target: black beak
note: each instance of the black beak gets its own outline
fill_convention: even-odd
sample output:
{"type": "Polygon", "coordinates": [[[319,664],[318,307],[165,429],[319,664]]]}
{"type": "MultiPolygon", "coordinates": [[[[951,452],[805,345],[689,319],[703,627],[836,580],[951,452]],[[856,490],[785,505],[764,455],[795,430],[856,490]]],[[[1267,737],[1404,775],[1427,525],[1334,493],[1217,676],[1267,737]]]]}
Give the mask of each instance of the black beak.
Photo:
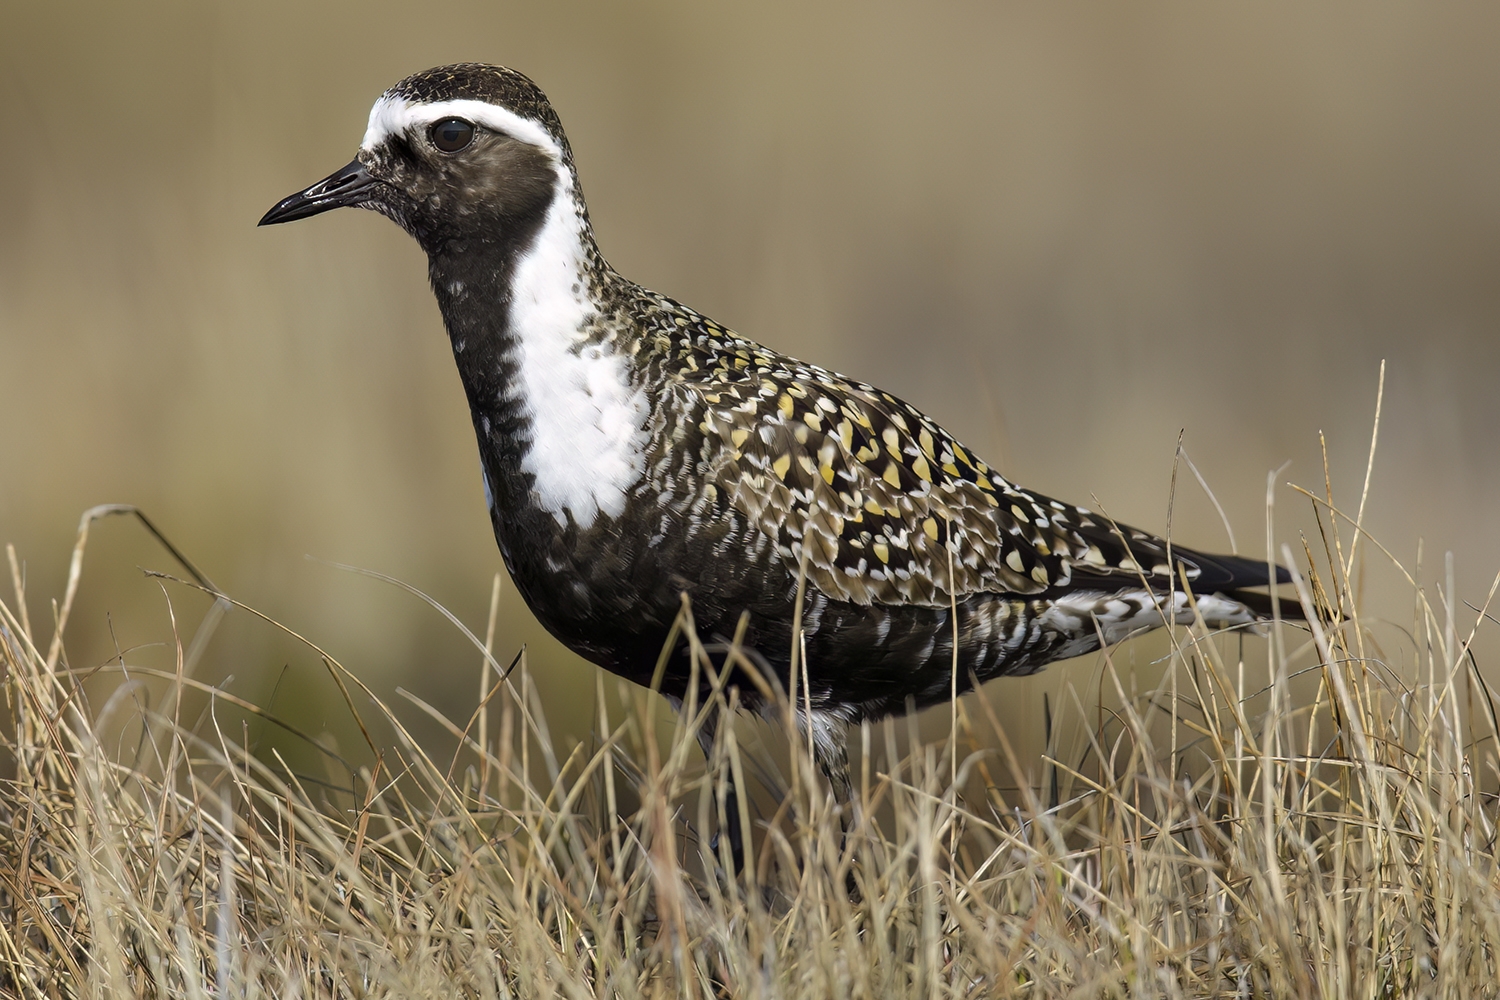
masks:
{"type": "Polygon", "coordinates": [[[356,159],[329,176],[305,189],[282,200],[262,217],[258,225],[263,226],[293,221],[315,215],[335,208],[362,205],[367,201],[375,180],[362,164],[356,159]]]}

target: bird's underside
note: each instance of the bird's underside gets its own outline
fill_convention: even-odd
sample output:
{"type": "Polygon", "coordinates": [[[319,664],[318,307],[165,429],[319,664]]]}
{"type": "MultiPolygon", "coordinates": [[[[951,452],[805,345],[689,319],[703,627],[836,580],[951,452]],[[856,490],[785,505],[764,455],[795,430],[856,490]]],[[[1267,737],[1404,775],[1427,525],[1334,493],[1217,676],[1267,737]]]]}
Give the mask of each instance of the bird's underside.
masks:
{"type": "MultiPolygon", "coordinates": [[[[1268,584],[1267,564],[1173,547],[1164,539],[1012,485],[916,408],[879,389],[797,361],[737,336],[684,306],[610,275],[622,304],[608,315],[630,317],[641,386],[652,403],[641,473],[622,512],[581,527],[571,520],[552,526],[495,509],[496,534],[528,602],[547,627],[583,656],[640,682],[649,681],[686,593],[698,632],[709,644],[727,644],[747,613],[746,646],[787,685],[799,583],[803,599],[800,623],[813,708],[843,721],[874,718],[948,699],[956,660],[960,690],[997,676],[1026,674],[1164,623],[1193,620],[1193,603],[1210,626],[1245,625],[1263,616],[1265,597],[1238,591],[1268,584]],[[555,544],[523,566],[538,534],[555,534],[555,544]]],[[[689,674],[685,655],[669,660],[662,690],[685,697],[689,674]]]]}

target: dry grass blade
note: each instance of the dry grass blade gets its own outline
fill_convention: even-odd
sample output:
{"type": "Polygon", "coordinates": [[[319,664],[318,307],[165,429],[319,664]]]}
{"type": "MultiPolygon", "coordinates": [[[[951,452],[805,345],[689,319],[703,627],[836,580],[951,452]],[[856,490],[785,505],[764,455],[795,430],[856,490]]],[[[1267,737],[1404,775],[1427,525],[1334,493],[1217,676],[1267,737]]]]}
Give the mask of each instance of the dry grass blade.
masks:
{"type": "MultiPolygon", "coordinates": [[[[739,798],[750,870],[732,877],[704,834],[725,821],[727,779],[762,773],[779,789],[775,765],[747,754],[748,725],[719,727],[709,767],[700,766],[696,726],[736,704],[684,608],[678,624],[711,694],[690,704],[666,737],[651,695],[614,719],[601,697],[594,740],[555,747],[522,654],[503,672],[492,621],[483,641],[449,616],[484,654],[478,708],[461,724],[410,694],[419,716],[436,720],[452,746],[429,747],[349,669],[309,644],[342,688],[371,696],[370,759],[344,765],[353,784],[340,790],[250,752],[235,727],[260,719],[312,744],[311,737],[209,684],[177,671],[131,666],[128,653],[97,669],[67,666],[62,641],[34,634],[15,571],[16,603],[0,602],[4,719],[0,758],[0,992],[9,997],[669,997],[1495,996],[1500,974],[1500,881],[1495,864],[1495,740],[1463,743],[1455,688],[1489,604],[1465,631],[1450,590],[1436,603],[1417,593],[1418,620],[1394,640],[1361,614],[1336,540],[1299,560],[1295,587],[1315,641],[1271,644],[1263,676],[1243,659],[1241,640],[1191,625],[1173,640],[1157,689],[1139,695],[1102,654],[1110,700],[1066,708],[1084,721],[1078,746],[1049,746],[1050,786],[1032,786],[1034,762],[1017,758],[983,691],[953,710],[947,743],[929,745],[898,720],[859,733],[857,808],[840,814],[806,759],[787,703],[779,715],[792,742],[790,791],[739,798]],[[143,746],[127,755],[109,750],[121,725],[137,725],[143,746]],[[157,714],[131,694],[146,683],[166,687],[157,714]],[[1006,798],[990,769],[1012,775],[1019,794],[1006,798]]],[[[75,552],[72,590],[82,569],[86,529],[75,552]]],[[[1319,512],[1341,517],[1330,498],[1313,497],[1319,512]]]]}

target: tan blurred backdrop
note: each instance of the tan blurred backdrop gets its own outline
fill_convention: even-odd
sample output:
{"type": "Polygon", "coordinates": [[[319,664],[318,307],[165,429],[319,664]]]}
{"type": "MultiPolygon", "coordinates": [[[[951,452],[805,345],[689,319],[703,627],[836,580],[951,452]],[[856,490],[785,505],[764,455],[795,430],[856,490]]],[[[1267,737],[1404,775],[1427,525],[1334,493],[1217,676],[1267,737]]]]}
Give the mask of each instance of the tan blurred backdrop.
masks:
{"type": "MultiPolygon", "coordinates": [[[[385,694],[401,684],[461,716],[472,706],[477,659],[452,629],[412,597],[305,557],[377,569],[424,589],[480,630],[498,560],[485,513],[467,412],[416,245],[373,213],[344,212],[272,231],[253,226],[266,207],[350,159],[374,97],[402,75],[457,59],[507,63],[532,75],[551,95],[570,133],[602,247],[617,269],[777,348],[877,383],[922,406],[1020,483],[1163,530],[1177,432],[1220,499],[1244,554],[1264,555],[1266,473],[1321,485],[1318,430],[1329,436],[1334,490],[1357,505],[1381,358],[1389,361],[1384,423],[1367,518],[1377,538],[1439,580],[1444,551],[1454,552],[1459,598],[1480,604],[1500,560],[1495,517],[1500,455],[1500,8],[1487,4],[808,4],[399,2],[3,2],[0,12],[0,429],[0,535],[26,558],[35,619],[59,593],[79,512],[104,501],[141,504],[221,587],[317,640],[385,694]]],[[[71,632],[75,666],[168,637],[168,595],[192,627],[203,602],[144,578],[137,567],[173,568],[133,524],[98,528],[71,632]]],[[[242,615],[231,615],[199,673],[315,729],[339,712],[308,654],[242,615]]],[[[497,646],[529,645],[545,698],[577,705],[594,677],[539,630],[506,584],[497,646]]],[[[1088,683],[1091,667],[1074,665],[1002,688],[1018,733],[1035,735],[1041,694],[1088,683]]],[[[1173,532],[1183,544],[1227,548],[1219,517],[1197,487],[1182,486],[1173,532]]],[[[1372,599],[1407,621],[1412,597],[1371,568],[1372,599]]],[[[1278,492],[1282,540],[1313,522],[1285,487],[1278,492]]],[[[169,647],[130,651],[132,661],[170,664],[169,647]]]]}

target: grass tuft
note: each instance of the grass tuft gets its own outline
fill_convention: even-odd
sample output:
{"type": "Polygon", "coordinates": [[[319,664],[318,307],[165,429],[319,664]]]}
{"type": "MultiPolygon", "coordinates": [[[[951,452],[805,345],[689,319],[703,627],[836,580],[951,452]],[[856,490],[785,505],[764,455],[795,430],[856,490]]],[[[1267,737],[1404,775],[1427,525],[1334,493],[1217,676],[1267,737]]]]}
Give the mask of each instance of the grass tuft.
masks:
{"type": "MultiPolygon", "coordinates": [[[[315,647],[369,741],[369,760],[342,787],[246,751],[242,721],[267,712],[192,678],[208,636],[175,644],[175,670],[133,666],[127,653],[102,666],[70,667],[61,635],[82,566],[87,520],[53,639],[35,630],[17,571],[14,601],[0,603],[4,714],[0,771],[0,992],[13,997],[1134,997],[1495,996],[1500,978],[1500,887],[1495,858],[1496,717],[1469,650],[1484,615],[1462,622],[1447,588],[1435,604],[1408,574],[1416,615],[1406,630],[1362,618],[1351,582],[1357,548],[1379,549],[1323,498],[1314,495],[1323,537],[1286,556],[1309,628],[1277,624],[1269,642],[1176,627],[1158,681],[1143,693],[1101,653],[1102,696],[1055,707],[1044,781],[1012,750],[992,704],[1004,681],[961,701],[947,739],[923,742],[907,719],[855,730],[857,801],[840,813],[783,707],[780,761],[746,746],[760,722],[723,727],[706,768],[695,735],[710,706],[690,704],[678,718],[644,690],[599,706],[594,740],[564,748],[553,741],[523,656],[496,658],[489,626],[478,706],[470,718],[452,722],[412,695],[402,710],[383,703],[334,657],[315,647]],[[702,834],[721,827],[726,775],[760,795],[740,797],[755,833],[740,877],[702,834]],[[441,756],[411,735],[412,717],[440,720],[451,741],[441,756]]],[[[712,679],[686,607],[679,624],[712,679]]]]}

